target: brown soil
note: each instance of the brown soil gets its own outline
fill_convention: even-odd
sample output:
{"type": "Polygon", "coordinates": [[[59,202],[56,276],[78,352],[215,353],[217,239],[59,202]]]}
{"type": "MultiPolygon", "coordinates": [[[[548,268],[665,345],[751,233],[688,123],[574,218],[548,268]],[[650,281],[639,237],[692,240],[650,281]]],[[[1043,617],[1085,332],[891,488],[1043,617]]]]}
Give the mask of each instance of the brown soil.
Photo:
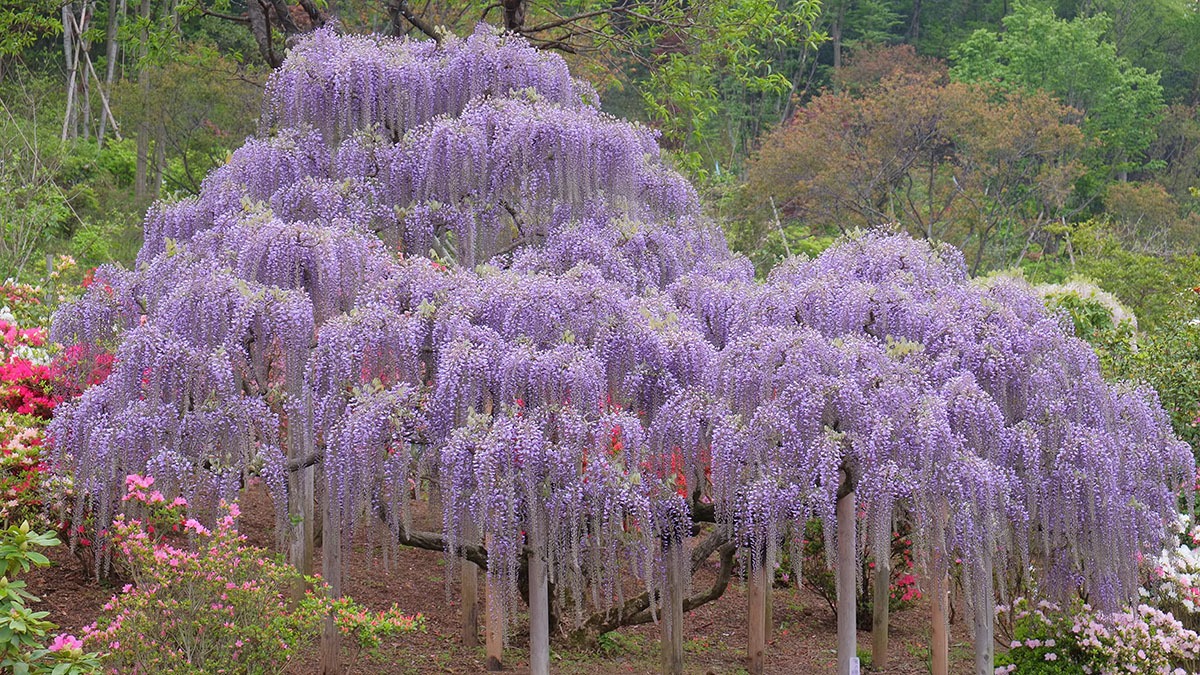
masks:
{"type": "MultiPolygon", "coordinates": [[[[378,554],[371,556],[357,548],[348,558],[345,591],[359,603],[373,609],[385,609],[396,603],[406,611],[425,615],[427,630],[400,636],[375,651],[359,653],[347,647],[345,654],[350,673],[363,674],[484,672],[483,648],[466,648],[459,638],[459,606],[456,585],[446,599],[443,554],[404,547],[385,569],[378,554]]],[[[820,675],[836,673],[836,623],[826,602],[807,589],[775,588],[773,592],[775,631],[768,647],[767,673],[820,675]]],[[[735,580],[721,599],[687,613],[685,653],[688,673],[713,674],[745,672],[746,604],[745,587],[735,580]]],[[[60,546],[49,552],[54,566],[30,574],[29,589],[44,600],[37,608],[50,611],[50,619],[72,634],[93,621],[118,587],[112,583],[96,582],[76,557],[60,546]]],[[[582,650],[558,643],[552,646],[552,672],[597,675],[611,673],[657,673],[659,653],[657,626],[651,624],[623,629],[606,637],[596,650],[582,650]]],[[[890,661],[885,673],[904,675],[928,673],[928,606],[921,605],[892,615],[890,661]]],[[[274,517],[270,502],[261,486],[251,488],[243,499],[241,529],[255,545],[274,546],[274,517]]],[[[951,673],[971,673],[972,647],[962,622],[951,627],[951,673]]],[[[527,672],[526,635],[512,635],[504,658],[508,672],[527,672]]],[[[315,647],[299,662],[287,665],[288,673],[306,675],[317,671],[315,647]]],[[[696,588],[707,587],[715,572],[715,555],[713,564],[694,580],[696,588]]],[[[866,658],[870,651],[871,633],[859,631],[860,654],[866,658]]]]}

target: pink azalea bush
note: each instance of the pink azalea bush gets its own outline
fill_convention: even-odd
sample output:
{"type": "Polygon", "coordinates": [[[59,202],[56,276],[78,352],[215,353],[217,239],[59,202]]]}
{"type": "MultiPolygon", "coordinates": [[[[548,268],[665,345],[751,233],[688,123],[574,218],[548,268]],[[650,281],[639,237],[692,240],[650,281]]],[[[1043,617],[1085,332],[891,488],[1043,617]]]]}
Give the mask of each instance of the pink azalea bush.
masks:
{"type": "MultiPolygon", "coordinates": [[[[111,369],[113,355],[106,353],[85,356],[78,346],[63,350],[49,341],[45,323],[49,317],[49,308],[41,299],[48,294],[62,301],[78,294],[78,286],[63,283],[75,267],[74,260],[60,256],[45,288],[7,281],[0,284],[0,523],[18,523],[27,519],[39,525],[54,526],[48,515],[73,498],[71,476],[63,472],[52,473],[43,453],[45,442],[44,428],[58,404],[79,395],[86,387],[103,381],[111,369]]],[[[65,535],[66,525],[58,527],[65,535]]]]}
{"type": "Polygon", "coordinates": [[[364,646],[376,646],[382,636],[423,628],[421,616],[404,616],[396,607],[381,613],[368,612],[348,599],[329,600],[327,586],[318,578],[306,578],[268,551],[248,545],[237,529],[238,505],[222,502],[222,515],[211,528],[181,513],[187,504],[166,498],[154,490],[153,477],[133,476],[127,478],[127,500],[157,509],[147,514],[160,524],[157,529],[146,520],[117,516],[112,534],[117,553],[133,581],[105,605],[101,619],[84,629],[84,643],[105,653],[104,666],[115,673],[279,673],[319,634],[323,618],[332,612],[341,630],[364,646]],[[290,599],[291,590],[303,582],[312,587],[298,603],[290,599]],[[163,519],[175,514],[175,526],[164,527],[163,519]]]}
{"type": "Polygon", "coordinates": [[[1106,613],[1096,611],[1087,603],[1078,603],[1066,611],[1058,605],[1043,600],[1035,604],[1021,597],[1010,608],[998,606],[997,611],[1012,629],[1009,649],[996,657],[996,675],[1111,675],[1134,673],[1140,675],[1188,675],[1184,665],[1192,665],[1200,654],[1200,635],[1186,628],[1171,614],[1146,604],[1125,611],[1106,613]]]}

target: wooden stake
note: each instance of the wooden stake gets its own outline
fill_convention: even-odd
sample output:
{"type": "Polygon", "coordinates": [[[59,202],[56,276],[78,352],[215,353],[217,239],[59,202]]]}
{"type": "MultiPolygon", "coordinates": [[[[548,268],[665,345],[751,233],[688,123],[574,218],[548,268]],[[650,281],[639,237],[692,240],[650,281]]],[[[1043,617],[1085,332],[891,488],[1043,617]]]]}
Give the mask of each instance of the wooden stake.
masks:
{"type": "Polygon", "coordinates": [[[666,566],[666,593],[661,616],[662,670],[665,675],[682,675],[684,658],[683,653],[683,625],[684,617],[683,604],[685,592],[683,547],[682,542],[676,541],[665,547],[664,558],[666,566]]]}
{"type": "Polygon", "coordinates": [[[889,559],[875,561],[876,566],[874,572],[872,642],[872,669],[879,671],[886,669],[888,664],[890,581],[891,571],[889,559]]]}
{"type": "Polygon", "coordinates": [[[765,635],[767,580],[767,573],[765,561],[759,560],[749,573],[747,598],[748,604],[748,670],[751,675],[763,675],[765,663],[765,635]]]}
{"type": "Polygon", "coordinates": [[[856,624],[857,598],[857,575],[856,500],[854,490],[850,489],[840,496],[836,504],[838,561],[837,578],[837,655],[839,675],[851,675],[852,665],[857,658],[857,628],[856,624]]]}

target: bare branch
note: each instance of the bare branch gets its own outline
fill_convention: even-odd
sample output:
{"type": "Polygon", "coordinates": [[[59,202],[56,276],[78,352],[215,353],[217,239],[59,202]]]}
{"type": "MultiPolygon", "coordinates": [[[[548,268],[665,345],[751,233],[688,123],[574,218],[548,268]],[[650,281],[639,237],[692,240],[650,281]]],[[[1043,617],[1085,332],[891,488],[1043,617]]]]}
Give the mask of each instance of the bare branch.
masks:
{"type": "MultiPolygon", "coordinates": [[[[727,589],[732,573],[735,554],[738,548],[736,544],[728,541],[728,537],[724,529],[718,528],[692,550],[690,572],[693,576],[714,551],[719,551],[721,566],[714,584],[705,592],[684,599],[684,611],[690,611],[722,596],[727,589]]],[[[587,641],[589,637],[611,631],[623,626],[643,624],[654,620],[650,611],[651,596],[647,593],[642,593],[617,607],[591,615],[573,634],[576,640],[587,641]]]]}
{"type": "Polygon", "coordinates": [[[250,19],[246,14],[236,15],[226,14],[210,10],[198,1],[186,9],[186,11],[194,11],[200,13],[201,15],[242,24],[250,24],[250,19]]]}
{"type": "Polygon", "coordinates": [[[602,15],[622,13],[626,9],[619,7],[591,11],[568,17],[563,17],[531,27],[523,28],[519,31],[522,34],[536,33],[556,28],[587,19],[602,15]]]}
{"type": "Polygon", "coordinates": [[[407,0],[389,0],[387,7],[393,18],[392,22],[394,27],[398,29],[397,17],[400,17],[429,37],[440,43],[443,38],[443,32],[413,11],[407,0]]]}

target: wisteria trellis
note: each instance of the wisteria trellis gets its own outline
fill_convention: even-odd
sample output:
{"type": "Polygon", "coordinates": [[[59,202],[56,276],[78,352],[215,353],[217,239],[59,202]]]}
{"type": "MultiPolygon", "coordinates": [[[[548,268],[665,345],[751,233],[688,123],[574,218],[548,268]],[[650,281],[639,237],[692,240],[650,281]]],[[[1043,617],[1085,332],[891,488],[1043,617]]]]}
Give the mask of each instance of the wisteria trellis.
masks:
{"type": "Polygon", "coordinates": [[[119,509],[124,475],[150,473],[197,505],[231,497],[248,469],[261,472],[279,509],[281,532],[306,492],[299,475],[317,470],[325,506],[348,531],[382,515],[397,534],[405,527],[414,480],[437,478],[448,550],[487,541],[488,577],[512,602],[525,547],[532,546],[581,620],[587,604],[603,609],[623,599],[620,579],[631,574],[652,590],[663,585],[663,551],[685,540],[696,504],[714,502],[716,518],[754,565],[771,561],[782,538],[814,516],[836,537],[835,501],[849,479],[866,513],[862,523],[877,552],[888,544],[895,508],[913,514],[930,576],[945,575],[948,559],[961,558],[990,597],[990,571],[1025,573],[1032,563],[1057,595],[1081,591],[1100,604],[1118,604],[1135,589],[1135,554],[1156,548],[1194,464],[1186,446],[1175,439],[1152,391],[1103,382],[1095,357],[1020,281],[973,284],[957,251],[885,232],[852,235],[815,260],[786,261],[762,284],[703,215],[693,188],[663,162],[651,131],[602,114],[594,91],[570,76],[562,59],[482,28],[468,39],[423,42],[317,33],[298,44],[268,85],[260,131],[204,182],[200,196],[152,208],[135,270],[102,268],[83,299],[58,311],[53,338],[116,353],[113,376],[58,412],[51,428],[57,459],[74,473],[81,493],[74,518],[91,508],[101,528],[119,509]]]}

